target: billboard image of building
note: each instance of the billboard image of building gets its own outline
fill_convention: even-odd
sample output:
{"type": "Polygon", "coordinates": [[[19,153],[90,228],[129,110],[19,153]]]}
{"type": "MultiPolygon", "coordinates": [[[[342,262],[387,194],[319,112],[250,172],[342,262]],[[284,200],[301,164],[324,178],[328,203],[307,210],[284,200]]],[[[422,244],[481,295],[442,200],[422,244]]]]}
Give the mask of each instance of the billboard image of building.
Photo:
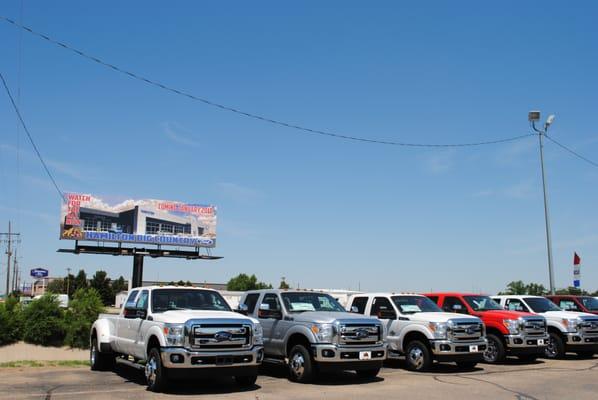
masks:
{"type": "Polygon", "coordinates": [[[199,247],[215,247],[216,237],[216,210],[214,206],[208,205],[187,204],[179,202],[147,199],[143,200],[127,200],[117,204],[111,205],[96,197],[86,194],[68,193],[62,205],[61,212],[60,238],[73,240],[107,242],[133,243],[176,246],[199,247]]]}

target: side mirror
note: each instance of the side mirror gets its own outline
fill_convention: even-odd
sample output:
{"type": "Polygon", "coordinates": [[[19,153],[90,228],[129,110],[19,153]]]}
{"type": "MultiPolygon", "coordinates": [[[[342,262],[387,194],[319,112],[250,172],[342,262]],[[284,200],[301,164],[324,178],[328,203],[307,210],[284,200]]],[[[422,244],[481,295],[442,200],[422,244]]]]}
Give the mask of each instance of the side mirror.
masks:
{"type": "Polygon", "coordinates": [[[350,312],[353,313],[359,313],[359,310],[357,306],[351,306],[350,312]]]}
{"type": "Polygon", "coordinates": [[[123,316],[128,319],[134,319],[138,318],[145,319],[147,315],[147,311],[143,309],[138,309],[135,307],[125,307],[124,311],[123,316]]]}
{"type": "Polygon", "coordinates": [[[271,310],[268,304],[264,303],[260,305],[258,312],[258,318],[275,319],[282,319],[282,311],[280,310],[271,310]]]}
{"type": "Polygon", "coordinates": [[[242,303],[244,304],[239,304],[238,309],[236,311],[241,314],[244,315],[248,315],[248,308],[247,304],[246,304],[242,303]]]}
{"type": "Polygon", "coordinates": [[[259,310],[264,311],[269,311],[270,309],[270,305],[266,303],[262,303],[261,305],[260,303],[259,310]]]}
{"type": "Polygon", "coordinates": [[[147,317],[147,310],[143,309],[138,309],[136,313],[136,318],[146,319],[145,318],[147,317]]]}
{"type": "Polygon", "coordinates": [[[396,313],[392,310],[380,309],[377,316],[380,319],[396,319],[397,317],[396,313]]]}

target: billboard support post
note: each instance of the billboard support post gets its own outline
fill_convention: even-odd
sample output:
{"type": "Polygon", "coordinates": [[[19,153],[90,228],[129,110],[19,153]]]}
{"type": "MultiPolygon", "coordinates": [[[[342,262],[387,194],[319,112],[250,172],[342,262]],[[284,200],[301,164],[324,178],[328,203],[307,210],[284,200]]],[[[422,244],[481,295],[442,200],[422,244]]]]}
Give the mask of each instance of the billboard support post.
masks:
{"type": "Polygon", "coordinates": [[[133,258],[133,263],[132,284],[132,288],[134,288],[142,286],[143,276],[143,266],[144,256],[139,254],[135,254],[133,258]]]}

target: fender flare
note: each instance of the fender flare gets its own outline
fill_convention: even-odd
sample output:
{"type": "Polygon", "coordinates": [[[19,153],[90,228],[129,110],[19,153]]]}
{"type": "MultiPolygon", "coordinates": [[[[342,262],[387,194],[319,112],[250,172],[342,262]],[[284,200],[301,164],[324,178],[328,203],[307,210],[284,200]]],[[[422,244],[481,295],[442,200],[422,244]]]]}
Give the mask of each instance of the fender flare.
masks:
{"type": "Polygon", "coordinates": [[[102,347],[107,347],[101,344],[107,345],[111,347],[112,338],[113,336],[111,331],[110,333],[110,323],[105,319],[97,319],[92,325],[90,332],[90,346],[91,344],[91,339],[95,330],[96,337],[98,342],[98,351],[101,351],[102,347]]]}

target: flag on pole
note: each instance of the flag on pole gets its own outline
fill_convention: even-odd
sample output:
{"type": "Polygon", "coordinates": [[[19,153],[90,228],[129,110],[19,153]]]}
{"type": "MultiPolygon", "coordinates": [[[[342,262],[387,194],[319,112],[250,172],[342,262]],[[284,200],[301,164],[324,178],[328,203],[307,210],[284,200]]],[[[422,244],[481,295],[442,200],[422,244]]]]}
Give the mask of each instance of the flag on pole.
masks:
{"type": "Polygon", "coordinates": [[[573,281],[573,285],[576,289],[580,287],[580,281],[581,275],[580,271],[581,263],[581,258],[576,254],[578,253],[574,252],[573,265],[574,266],[573,275],[574,280],[573,281]]]}

